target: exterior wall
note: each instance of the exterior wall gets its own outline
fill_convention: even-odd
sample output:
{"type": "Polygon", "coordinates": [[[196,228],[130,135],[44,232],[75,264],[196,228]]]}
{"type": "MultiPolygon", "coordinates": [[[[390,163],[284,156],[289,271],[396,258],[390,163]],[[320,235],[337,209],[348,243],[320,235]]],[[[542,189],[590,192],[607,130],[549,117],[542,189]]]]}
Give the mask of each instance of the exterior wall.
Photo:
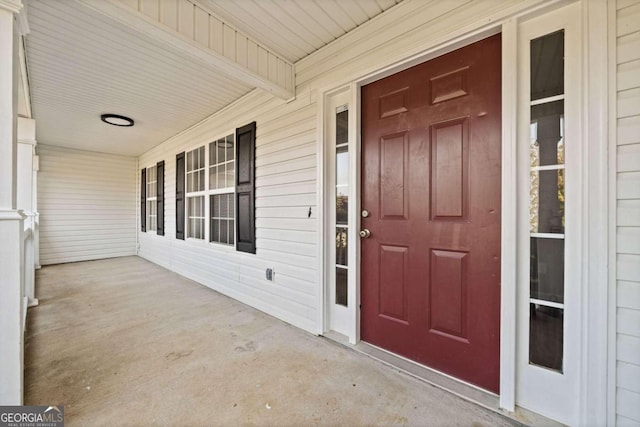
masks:
{"type": "Polygon", "coordinates": [[[233,108],[213,117],[142,156],[139,162],[140,168],[154,164],[161,160],[165,160],[165,236],[158,236],[153,232],[139,232],[140,256],[148,259],[230,296],[309,331],[315,331],[318,291],[317,253],[318,227],[316,213],[316,106],[310,102],[308,93],[288,105],[262,92],[254,91],[233,108]],[[191,239],[175,240],[175,154],[206,144],[253,120],[257,120],[256,149],[256,219],[257,251],[256,255],[236,252],[234,248],[209,243],[191,239]],[[265,279],[265,268],[274,268],[276,279],[272,282],[265,279]],[[308,207],[312,207],[312,216],[308,217],[308,207]]]}
{"type": "Polygon", "coordinates": [[[616,54],[617,72],[617,262],[617,364],[616,409],[618,425],[640,425],[640,2],[636,0],[617,0],[617,50],[616,54]]]}
{"type": "Polygon", "coordinates": [[[165,142],[140,157],[139,166],[144,167],[165,159],[165,237],[139,231],[140,256],[150,260],[311,332],[320,333],[320,314],[319,251],[318,190],[321,184],[317,181],[318,131],[318,92],[351,82],[355,78],[421,52],[466,32],[479,22],[492,22],[539,1],[492,1],[473,3],[463,0],[442,2],[406,1],[354,30],[325,48],[296,63],[296,99],[288,103],[273,98],[264,92],[254,91],[220,112],[165,142]],[[256,177],[256,210],[257,254],[249,255],[201,241],[175,240],[175,154],[210,142],[236,128],[255,120],[257,124],[256,177]],[[274,268],[275,282],[265,281],[265,268],[274,268]],[[312,210],[311,218],[306,217],[310,206],[312,210]]]}
{"type": "Polygon", "coordinates": [[[135,158],[68,149],[38,144],[40,167],[38,177],[38,204],[40,215],[40,260],[42,265],[132,255],[136,255],[136,189],[135,185],[136,162],[135,158]]]}

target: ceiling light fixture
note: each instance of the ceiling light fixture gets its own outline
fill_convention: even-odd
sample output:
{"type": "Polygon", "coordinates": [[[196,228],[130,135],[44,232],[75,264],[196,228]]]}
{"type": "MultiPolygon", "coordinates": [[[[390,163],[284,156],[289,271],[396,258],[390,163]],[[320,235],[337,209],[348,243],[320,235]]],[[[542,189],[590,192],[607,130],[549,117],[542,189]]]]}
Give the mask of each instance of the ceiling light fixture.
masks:
{"type": "Polygon", "coordinates": [[[101,120],[106,123],[116,126],[125,127],[130,127],[134,125],[134,120],[130,118],[121,115],[111,114],[101,114],[101,120]]]}

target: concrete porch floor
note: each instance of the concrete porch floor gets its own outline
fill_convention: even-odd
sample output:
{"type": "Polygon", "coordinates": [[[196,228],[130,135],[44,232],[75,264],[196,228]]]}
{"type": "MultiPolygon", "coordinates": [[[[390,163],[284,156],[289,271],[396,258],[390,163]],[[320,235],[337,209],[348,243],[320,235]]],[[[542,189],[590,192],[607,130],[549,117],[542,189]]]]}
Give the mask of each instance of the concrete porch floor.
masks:
{"type": "Polygon", "coordinates": [[[41,304],[29,311],[25,351],[25,405],[64,404],[67,426],[117,425],[254,425],[285,426],[320,425],[513,426],[512,421],[386,366],[375,360],[325,339],[311,335],[138,257],[127,257],[44,267],[37,273],[37,295],[41,304]]]}

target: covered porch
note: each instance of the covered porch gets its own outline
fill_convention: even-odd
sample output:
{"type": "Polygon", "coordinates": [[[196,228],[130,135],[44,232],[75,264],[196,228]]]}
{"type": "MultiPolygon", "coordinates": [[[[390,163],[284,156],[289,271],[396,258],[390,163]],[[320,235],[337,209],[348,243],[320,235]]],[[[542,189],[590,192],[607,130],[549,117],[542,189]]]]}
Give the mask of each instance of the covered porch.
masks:
{"type": "Polygon", "coordinates": [[[375,425],[423,425],[508,426],[515,422],[389,367],[367,356],[322,338],[314,336],[136,256],[47,266],[38,271],[36,280],[40,304],[31,310],[26,334],[25,405],[64,401],[66,420],[70,425],[375,425]]]}

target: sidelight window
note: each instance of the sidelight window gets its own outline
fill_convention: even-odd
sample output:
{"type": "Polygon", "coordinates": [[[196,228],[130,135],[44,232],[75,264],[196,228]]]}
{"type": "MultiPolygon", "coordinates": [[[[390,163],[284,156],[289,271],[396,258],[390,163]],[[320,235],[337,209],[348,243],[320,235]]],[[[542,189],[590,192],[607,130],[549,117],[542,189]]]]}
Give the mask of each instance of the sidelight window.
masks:
{"type": "Polygon", "coordinates": [[[530,271],[529,314],[529,363],[562,372],[563,366],[565,267],[565,165],[564,104],[565,100],[564,81],[564,31],[558,31],[530,41],[531,78],[530,83],[530,130],[529,153],[530,168],[529,185],[530,271]]]}
{"type": "Polygon", "coordinates": [[[336,234],[336,273],[335,302],[340,305],[347,306],[348,302],[348,225],[349,163],[348,136],[348,110],[347,106],[340,106],[336,111],[336,144],[335,181],[336,209],[335,216],[336,222],[335,226],[336,234]]]}

